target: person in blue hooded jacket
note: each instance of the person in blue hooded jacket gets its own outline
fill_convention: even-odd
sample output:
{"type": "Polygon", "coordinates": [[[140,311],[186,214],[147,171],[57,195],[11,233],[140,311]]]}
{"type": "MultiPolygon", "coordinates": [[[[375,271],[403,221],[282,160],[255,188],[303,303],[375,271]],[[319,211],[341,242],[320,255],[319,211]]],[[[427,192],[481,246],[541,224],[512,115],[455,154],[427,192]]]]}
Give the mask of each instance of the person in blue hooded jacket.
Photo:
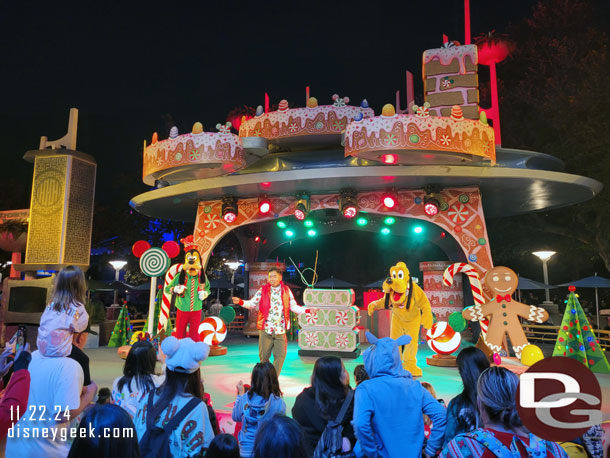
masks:
{"type": "Polygon", "coordinates": [[[254,367],[251,378],[251,387],[246,393],[241,379],[237,386],[237,398],[232,413],[232,420],[242,424],[238,437],[241,458],[250,458],[253,453],[255,436],[258,430],[263,423],[271,419],[276,414],[285,415],[286,405],[282,397],[277,374],[274,366],[268,362],[259,362],[254,367]]]}
{"type": "Polygon", "coordinates": [[[357,441],[354,451],[358,457],[379,458],[421,458],[424,441],[424,427],[423,414],[428,415],[434,425],[424,451],[424,456],[434,456],[442,445],[446,421],[446,409],[417,381],[402,367],[399,346],[406,345],[412,340],[409,335],[404,335],[395,340],[388,338],[379,339],[367,331],[367,339],[372,345],[363,354],[365,368],[371,379],[364,381],[356,388],[353,423],[357,441]]]}

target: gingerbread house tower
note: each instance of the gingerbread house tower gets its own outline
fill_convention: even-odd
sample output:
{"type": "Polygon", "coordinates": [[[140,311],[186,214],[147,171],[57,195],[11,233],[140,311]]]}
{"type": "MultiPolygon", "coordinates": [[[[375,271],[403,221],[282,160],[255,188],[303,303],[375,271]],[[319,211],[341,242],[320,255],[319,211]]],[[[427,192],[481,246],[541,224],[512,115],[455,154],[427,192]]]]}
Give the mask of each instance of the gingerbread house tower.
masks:
{"type": "Polygon", "coordinates": [[[443,48],[426,50],[423,54],[423,70],[424,92],[425,101],[430,104],[429,113],[434,116],[450,116],[452,106],[456,105],[461,106],[464,118],[479,119],[478,62],[477,45],[455,46],[451,43],[447,43],[443,48]]]}

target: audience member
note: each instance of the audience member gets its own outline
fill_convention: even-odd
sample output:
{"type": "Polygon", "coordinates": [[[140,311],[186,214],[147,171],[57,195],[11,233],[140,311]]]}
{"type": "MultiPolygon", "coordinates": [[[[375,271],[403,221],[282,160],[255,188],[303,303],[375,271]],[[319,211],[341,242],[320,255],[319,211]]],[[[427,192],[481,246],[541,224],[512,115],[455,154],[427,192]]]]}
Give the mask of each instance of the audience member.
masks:
{"type": "Polygon", "coordinates": [[[369,377],[363,364],[358,364],[354,369],[354,377],[356,385],[357,386],[362,382],[369,379],[369,377]]]}
{"type": "Polygon", "coordinates": [[[463,391],[450,401],[447,410],[447,425],[445,431],[445,444],[452,440],[456,435],[471,431],[481,426],[480,418],[477,406],[477,382],[480,374],[485,370],[490,367],[489,361],[483,351],[476,347],[466,347],[460,351],[457,357],[457,365],[463,386],[463,391]]]}
{"type": "MultiPolygon", "coordinates": [[[[318,359],[315,363],[311,379],[311,386],[305,389],[297,396],[292,412],[292,416],[299,424],[303,430],[305,437],[305,449],[308,457],[312,457],[322,434],[329,421],[335,420],[348,394],[351,390],[349,383],[349,376],[340,358],[333,356],[325,356],[318,359]]],[[[353,403],[350,404],[342,423],[343,429],[344,445],[343,452],[351,451],[356,441],[356,439],[351,422],[353,417],[353,403]]]]}
{"type": "Polygon", "coordinates": [[[256,436],[252,458],[306,458],[304,434],[302,430],[296,421],[286,416],[277,414],[261,426],[256,436]]]}
{"type": "MultiPolygon", "coordinates": [[[[432,421],[428,415],[424,414],[423,416],[424,422],[424,427],[425,445],[430,436],[432,427],[432,421]]],[[[421,385],[437,400],[437,395],[435,390],[431,384],[422,380],[421,385]]]]}
{"type": "Polygon", "coordinates": [[[79,431],[87,431],[87,434],[77,434],[68,454],[68,458],[141,458],[134,425],[132,419],[124,409],[112,404],[96,404],[86,412],[78,426],[79,431]],[[91,436],[89,431],[95,431],[91,436]]]}
{"type": "Polygon", "coordinates": [[[144,395],[153,389],[159,387],[164,379],[163,375],[159,376],[154,374],[157,357],[157,353],[153,345],[149,341],[144,340],[135,342],[129,351],[123,367],[123,376],[119,377],[113,382],[112,391],[112,399],[114,403],[127,411],[132,418],[135,416],[139,403],[144,395]]]}
{"type": "Polygon", "coordinates": [[[241,422],[242,426],[238,436],[241,457],[248,458],[252,456],[253,445],[257,431],[264,422],[272,418],[276,413],[285,414],[286,406],[282,396],[275,367],[270,362],[259,362],[254,367],[251,377],[251,386],[246,394],[242,380],[237,385],[237,398],[232,413],[232,419],[237,422],[241,422]]]}
{"type": "Polygon", "coordinates": [[[112,396],[110,388],[106,387],[105,387],[98,389],[97,401],[96,399],[96,404],[111,404],[112,402],[112,396]]]}
{"type": "Polygon", "coordinates": [[[30,384],[30,375],[28,371],[28,367],[31,360],[31,356],[29,350],[29,344],[26,343],[18,352],[15,359],[9,361],[9,357],[13,355],[13,347],[8,345],[0,357],[0,375],[7,373],[9,369],[13,368],[13,373],[3,394],[0,404],[0,440],[6,438],[8,431],[19,419],[23,415],[27,413],[28,399],[30,384]]]}
{"type": "Polygon", "coordinates": [[[568,458],[568,456],[558,444],[540,439],[527,431],[520,420],[515,403],[516,394],[519,378],[513,373],[502,367],[491,367],[482,372],[477,383],[477,401],[483,429],[477,429],[470,432],[459,434],[446,445],[441,453],[440,458],[461,458],[465,456],[474,458],[511,457],[527,457],[568,458]]]}
{"type": "Polygon", "coordinates": [[[446,421],[446,409],[418,382],[413,380],[411,374],[403,369],[398,346],[409,344],[411,339],[409,335],[404,335],[395,340],[388,338],[379,339],[367,331],[366,336],[371,345],[363,354],[364,364],[370,379],[363,382],[356,388],[353,425],[358,440],[355,450],[357,456],[415,458],[421,458],[424,441],[424,427],[423,414],[427,414],[435,426],[424,450],[423,457],[434,456],[442,443],[446,421]]]}
{"type": "Polygon", "coordinates": [[[83,371],[84,378],[83,382],[83,386],[89,386],[91,383],[89,357],[83,351],[85,347],[90,333],[97,335],[97,333],[91,331],[89,324],[88,324],[85,330],[81,332],[75,332],[72,336],[72,348],[69,357],[77,361],[80,365],[83,371]]]}
{"type": "Polygon", "coordinates": [[[211,443],[205,456],[205,458],[240,458],[240,451],[238,442],[236,438],[229,434],[222,434],[215,436],[211,443]]]}
{"type": "Polygon", "coordinates": [[[72,350],[73,334],[85,331],[88,325],[89,318],[84,306],[86,287],[85,277],[81,269],[75,266],[67,266],[60,271],[55,280],[51,301],[45,309],[41,317],[37,340],[38,350],[43,357],[64,357],[69,356],[72,350]]]}
{"type": "Polygon", "coordinates": [[[160,387],[152,390],[140,400],[134,421],[143,458],[165,453],[175,457],[188,457],[200,454],[208,447],[214,436],[207,409],[202,399],[202,388],[200,368],[200,362],[206,359],[209,353],[209,346],[202,342],[195,342],[189,338],[179,339],[171,336],[162,341],[161,348],[166,357],[166,379],[160,387]]]}

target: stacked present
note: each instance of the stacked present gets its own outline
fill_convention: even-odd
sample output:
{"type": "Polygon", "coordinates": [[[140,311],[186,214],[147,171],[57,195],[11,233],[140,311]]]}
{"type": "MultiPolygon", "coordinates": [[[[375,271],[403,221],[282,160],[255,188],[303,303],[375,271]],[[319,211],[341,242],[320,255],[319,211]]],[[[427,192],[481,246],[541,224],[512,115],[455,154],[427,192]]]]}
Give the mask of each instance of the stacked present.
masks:
{"type": "Polygon", "coordinates": [[[309,311],[305,314],[299,315],[299,324],[301,329],[298,336],[299,356],[323,356],[327,354],[333,354],[341,357],[356,358],[360,353],[357,325],[359,320],[359,309],[354,305],[355,297],[353,290],[306,289],[303,295],[304,305],[310,308],[316,308],[315,312],[309,311]]]}

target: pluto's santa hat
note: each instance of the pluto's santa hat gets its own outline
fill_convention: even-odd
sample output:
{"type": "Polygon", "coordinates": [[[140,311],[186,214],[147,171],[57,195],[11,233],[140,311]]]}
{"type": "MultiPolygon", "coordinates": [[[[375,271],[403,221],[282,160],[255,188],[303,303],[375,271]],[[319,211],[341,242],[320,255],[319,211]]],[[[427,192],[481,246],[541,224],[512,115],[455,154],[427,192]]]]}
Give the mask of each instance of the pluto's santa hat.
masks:
{"type": "Polygon", "coordinates": [[[180,240],[182,243],[184,247],[184,251],[187,252],[191,250],[198,250],[198,246],[197,245],[194,241],[193,239],[193,235],[188,235],[188,236],[180,240]]]}

